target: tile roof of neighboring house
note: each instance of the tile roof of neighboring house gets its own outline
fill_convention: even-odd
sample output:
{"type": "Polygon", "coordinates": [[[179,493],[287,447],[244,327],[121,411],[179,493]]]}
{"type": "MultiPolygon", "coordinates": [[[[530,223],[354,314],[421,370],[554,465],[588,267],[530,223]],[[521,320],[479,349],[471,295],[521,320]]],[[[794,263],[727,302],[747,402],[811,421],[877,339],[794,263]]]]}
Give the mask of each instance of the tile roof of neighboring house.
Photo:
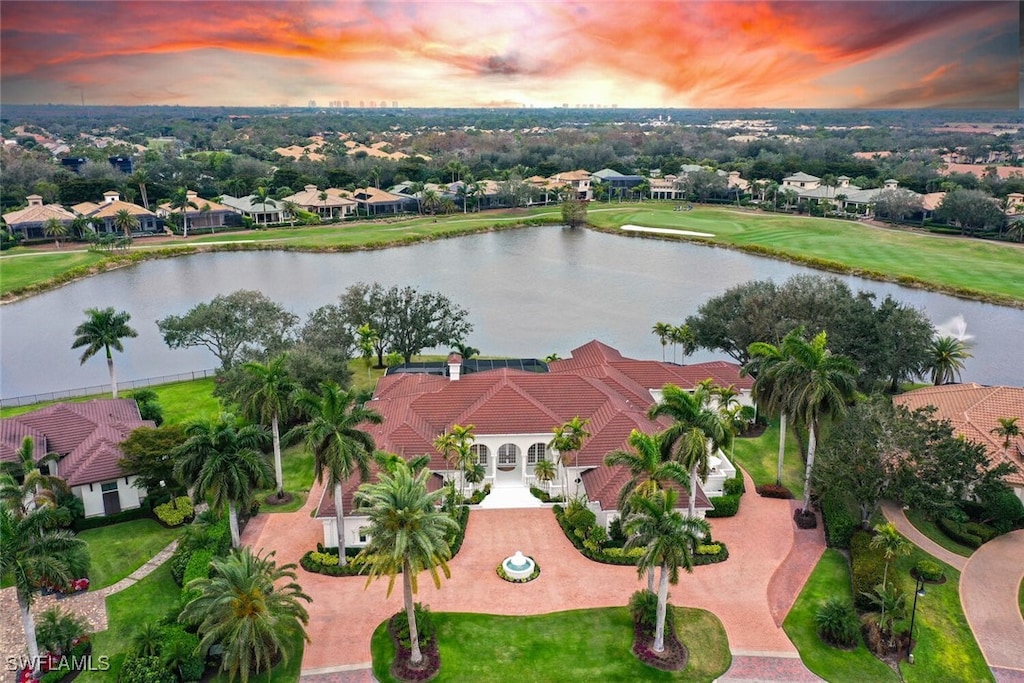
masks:
{"type": "Polygon", "coordinates": [[[50,219],[55,218],[62,222],[73,221],[77,216],[58,204],[49,204],[47,205],[35,205],[2,214],[5,221],[9,226],[24,224],[46,223],[50,219]]]}
{"type": "Polygon", "coordinates": [[[408,198],[393,194],[375,187],[367,187],[363,188],[358,188],[351,192],[347,192],[346,195],[357,202],[369,204],[382,204],[406,201],[408,198]]]}
{"type": "Polygon", "coordinates": [[[803,172],[798,172],[792,175],[787,176],[783,179],[784,181],[803,182],[811,182],[820,181],[820,178],[803,172]]]}
{"type": "MultiPolygon", "coordinates": [[[[189,200],[195,204],[195,206],[187,206],[187,214],[194,214],[204,209],[204,207],[209,207],[209,211],[214,212],[223,212],[234,213],[232,208],[201,197],[194,191],[188,191],[187,196],[189,200]]],[[[171,202],[166,202],[159,205],[158,209],[166,213],[177,212],[181,209],[171,208],[171,202]]]]}
{"type": "Polygon", "coordinates": [[[935,211],[941,203],[946,194],[945,192],[933,192],[922,195],[922,206],[927,211],[935,211]]]}
{"type": "Polygon", "coordinates": [[[944,168],[940,169],[940,172],[946,175],[953,173],[971,174],[980,178],[985,176],[990,168],[995,168],[999,178],[1005,180],[1015,176],[1020,176],[1024,175],[1024,168],[1012,166],[998,165],[947,163],[944,168]]]}
{"type": "Polygon", "coordinates": [[[135,204],[119,200],[99,204],[92,212],[84,215],[97,218],[114,218],[121,210],[125,210],[134,216],[140,215],[151,216],[156,216],[153,212],[135,204]]]}
{"type": "Polygon", "coordinates": [[[590,180],[592,175],[588,170],[578,169],[580,170],[558,173],[551,177],[551,180],[558,182],[569,182],[590,180]]]}
{"type": "Polygon", "coordinates": [[[280,204],[285,200],[269,200],[265,206],[256,200],[256,195],[250,195],[243,197],[236,197],[229,195],[221,195],[221,203],[225,206],[244,213],[272,213],[282,211],[280,204]]]}
{"type": "MultiPolygon", "coordinates": [[[[360,485],[364,483],[357,477],[351,477],[342,484],[342,507],[346,517],[353,515],[356,510],[354,496],[360,485]]],[[[336,513],[333,487],[324,487],[323,491],[314,516],[316,518],[333,518],[336,513]]],[[[427,492],[433,492],[439,490],[443,487],[443,478],[440,474],[434,473],[427,479],[427,492]]],[[[367,482],[377,482],[378,470],[374,465],[370,473],[370,477],[367,482]]]]}
{"type": "Polygon", "coordinates": [[[124,475],[117,462],[123,457],[118,445],[137,427],[155,427],[154,422],[141,419],[136,401],[129,399],[102,399],[79,403],[61,403],[13,417],[0,420],[0,459],[8,461],[13,459],[25,436],[34,436],[37,458],[48,452],[58,452],[62,457],[58,465],[58,473],[71,486],[75,486],[111,480],[124,475]]]}
{"type": "Polygon", "coordinates": [[[356,204],[352,199],[348,198],[343,195],[344,191],[336,188],[329,188],[321,191],[314,185],[306,185],[303,190],[284,198],[280,201],[289,201],[303,207],[342,207],[356,204]],[[320,199],[321,192],[326,192],[327,196],[326,199],[320,199]]]}
{"type": "Polygon", "coordinates": [[[953,384],[917,389],[894,397],[894,402],[911,410],[931,405],[937,407],[936,418],[947,419],[952,423],[955,433],[984,446],[993,465],[1008,462],[1017,466],[1017,472],[1006,477],[1007,481],[1016,486],[1024,486],[1024,435],[1018,436],[1010,442],[1010,449],[1003,449],[1003,438],[990,431],[999,426],[999,418],[1018,418],[1024,423],[1024,387],[984,386],[976,384],[953,384]]]}

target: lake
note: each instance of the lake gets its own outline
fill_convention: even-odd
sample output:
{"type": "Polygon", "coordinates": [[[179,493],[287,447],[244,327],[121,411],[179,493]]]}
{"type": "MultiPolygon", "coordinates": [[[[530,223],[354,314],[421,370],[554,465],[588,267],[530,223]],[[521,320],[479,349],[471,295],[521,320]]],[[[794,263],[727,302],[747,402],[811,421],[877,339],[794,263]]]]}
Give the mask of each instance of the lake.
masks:
{"type": "MultiPolygon", "coordinates": [[[[125,340],[125,353],[114,353],[118,380],[140,379],[216,367],[216,358],[205,349],[169,350],[154,323],[166,315],[183,313],[198,303],[241,288],[260,290],[300,316],[335,299],[351,284],[362,281],[440,291],[468,310],[474,329],[466,341],[487,355],[543,357],[554,352],[567,357],[571,349],[596,338],[635,358],[661,358],[662,348],[650,329],[657,320],[679,325],[706,300],[753,278],[782,281],[794,274],[819,272],[809,268],[720,248],[552,227],[541,227],[474,235],[376,251],[330,254],[265,251],[203,254],[147,262],[80,281],[0,307],[0,396],[5,398],[109,383],[102,353],[80,366],[79,351],[70,349],[74,328],[82,321],[84,308],[112,306],[129,312],[139,337],[125,340]]],[[[840,277],[853,289],[886,294],[923,310],[936,326],[969,335],[975,348],[963,374],[963,381],[1024,386],[1024,365],[1020,358],[1024,310],[1001,307],[849,276],[840,277]]],[[[690,361],[724,358],[720,353],[700,351],[690,361]]]]}

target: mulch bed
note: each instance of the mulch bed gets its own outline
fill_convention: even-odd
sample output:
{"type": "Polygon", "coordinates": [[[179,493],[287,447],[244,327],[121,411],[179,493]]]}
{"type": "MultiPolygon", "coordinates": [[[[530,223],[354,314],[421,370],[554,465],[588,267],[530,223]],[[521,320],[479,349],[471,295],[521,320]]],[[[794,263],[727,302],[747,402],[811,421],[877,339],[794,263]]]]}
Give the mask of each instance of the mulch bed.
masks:
{"type": "Polygon", "coordinates": [[[432,635],[419,645],[423,660],[417,665],[413,665],[410,660],[412,651],[396,636],[396,619],[405,618],[404,612],[393,616],[388,623],[388,631],[396,650],[395,658],[390,668],[390,674],[397,680],[409,683],[429,681],[436,677],[440,670],[440,655],[436,635],[432,635]]]}
{"type": "Polygon", "coordinates": [[[801,508],[797,508],[794,512],[794,521],[799,529],[813,529],[817,527],[817,519],[815,513],[811,510],[804,510],[801,508]]]}
{"type": "Polygon", "coordinates": [[[686,668],[689,656],[688,649],[679,641],[672,624],[667,622],[665,626],[664,641],[664,650],[659,653],[652,650],[655,634],[653,630],[649,630],[639,623],[634,624],[633,654],[643,663],[654,668],[665,671],[680,671],[686,668]]]}
{"type": "Polygon", "coordinates": [[[294,495],[286,491],[280,498],[276,493],[270,494],[264,499],[265,504],[272,506],[283,505],[290,503],[294,500],[294,495]]]}

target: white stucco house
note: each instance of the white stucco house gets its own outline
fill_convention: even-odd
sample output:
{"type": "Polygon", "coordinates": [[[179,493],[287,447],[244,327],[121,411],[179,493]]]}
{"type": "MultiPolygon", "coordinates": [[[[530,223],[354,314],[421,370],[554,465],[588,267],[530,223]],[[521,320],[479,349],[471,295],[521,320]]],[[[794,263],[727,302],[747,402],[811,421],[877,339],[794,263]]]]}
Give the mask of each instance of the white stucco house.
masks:
{"type": "Polygon", "coordinates": [[[129,399],[102,399],[79,403],[61,403],[13,417],[0,420],[0,461],[17,462],[17,453],[26,437],[31,437],[34,443],[34,459],[39,462],[51,454],[56,454],[57,462],[44,464],[49,474],[61,477],[83,503],[86,517],[109,515],[139,507],[147,491],[134,486],[136,477],[121,470],[118,463],[123,456],[118,446],[137,427],[155,427],[154,422],[141,419],[136,401],[129,399]]]}
{"type": "MultiPolygon", "coordinates": [[[[607,453],[628,447],[628,438],[633,429],[654,434],[671,424],[667,419],[652,421],[646,415],[666,383],[690,390],[706,379],[720,386],[735,386],[742,401],[750,403],[751,378],[740,376],[740,365],[721,361],[682,366],[666,362],[630,359],[604,344],[594,340],[572,351],[572,358],[546,363],[532,359],[464,361],[455,353],[445,363],[402,366],[379,380],[372,400],[366,405],[384,416],[383,424],[366,426],[378,448],[407,458],[429,454],[431,471],[435,474],[433,485],[441,486],[443,480],[459,481],[460,473],[449,466],[433,447],[434,439],[456,425],[474,425],[474,453],[485,474],[483,483],[495,488],[540,486],[554,495],[563,494],[563,480],[568,482],[568,496],[585,496],[601,523],[607,526],[616,518],[619,492],[631,476],[625,467],[604,465],[607,453]],[[534,469],[541,459],[560,463],[559,454],[549,447],[554,428],[578,416],[589,420],[586,428],[590,435],[565,469],[559,464],[556,479],[546,486],[537,480],[534,469]]],[[[708,498],[723,494],[724,481],[737,473],[727,457],[719,451],[711,462],[715,465],[709,477],[697,487],[696,511],[701,516],[713,507],[708,498]]],[[[356,547],[365,545],[364,520],[352,506],[352,497],[361,482],[352,479],[342,489],[347,542],[356,547]]],[[[336,547],[333,494],[326,490],[315,516],[324,523],[324,546],[336,547]]],[[[679,507],[685,508],[689,502],[688,490],[680,489],[679,507]]]]}

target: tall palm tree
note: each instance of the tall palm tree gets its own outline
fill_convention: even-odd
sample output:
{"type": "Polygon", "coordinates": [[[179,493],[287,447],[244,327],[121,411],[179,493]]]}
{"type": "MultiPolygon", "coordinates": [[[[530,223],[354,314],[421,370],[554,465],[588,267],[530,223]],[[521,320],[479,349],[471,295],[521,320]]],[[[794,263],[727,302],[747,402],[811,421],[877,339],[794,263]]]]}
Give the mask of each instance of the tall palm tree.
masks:
{"type": "Polygon", "coordinates": [[[441,586],[439,568],[446,578],[450,577],[447,561],[452,555],[447,538],[458,527],[453,518],[439,509],[438,504],[444,491],[428,492],[426,482],[431,473],[425,468],[414,475],[406,464],[400,463],[393,472],[382,472],[377,483],[362,485],[356,494],[356,499],[367,506],[369,542],[359,555],[369,568],[367,583],[385,575],[389,579],[387,595],[391,595],[398,572],[402,574],[404,605],[409,625],[412,665],[422,662],[413,598],[418,588],[418,574],[425,570],[429,572],[436,588],[441,586]]]}
{"type": "Polygon", "coordinates": [[[472,446],[475,440],[474,430],[475,426],[471,424],[463,426],[455,423],[450,430],[437,436],[433,443],[434,447],[444,458],[452,468],[460,470],[460,498],[465,499],[465,482],[468,469],[476,462],[476,457],[472,450],[472,446]]]}
{"type": "Polygon", "coordinates": [[[322,203],[323,207],[320,213],[323,218],[324,209],[326,208],[326,202],[329,197],[329,193],[325,190],[319,192],[318,197],[322,203]]]}
{"type": "Polygon", "coordinates": [[[0,505],[0,580],[14,587],[29,655],[34,673],[38,674],[40,669],[39,649],[34,618],[30,610],[40,584],[66,586],[72,578],[66,558],[70,553],[80,551],[86,544],[66,530],[56,530],[54,517],[55,511],[52,507],[37,508],[24,515],[5,505],[0,505]]]}
{"type": "Polygon", "coordinates": [[[239,424],[233,415],[224,414],[217,420],[199,420],[189,423],[184,429],[188,440],[174,451],[176,479],[194,484],[194,497],[197,501],[209,498],[212,508],[220,510],[227,509],[233,548],[238,548],[240,544],[237,510],[239,506],[246,507],[251,503],[255,489],[267,487],[272,480],[272,470],[259,450],[269,442],[269,434],[263,426],[254,424],[239,424]]]}
{"type": "Polygon", "coordinates": [[[675,326],[670,329],[669,338],[673,345],[673,362],[675,362],[675,354],[677,346],[681,347],[680,363],[684,362],[686,357],[696,351],[697,347],[696,340],[688,325],[683,324],[679,326],[675,326]]]}
{"type": "Polygon", "coordinates": [[[365,407],[367,395],[354,391],[346,392],[335,382],[321,383],[319,395],[305,390],[298,393],[295,402],[305,421],[292,429],[285,438],[287,442],[301,437],[314,456],[314,465],[318,481],[333,489],[340,566],[347,565],[344,528],[343,483],[355,474],[364,482],[369,476],[369,467],[375,448],[373,437],[358,426],[364,423],[380,424],[384,418],[374,410],[365,407]]]}
{"type": "Polygon", "coordinates": [[[199,627],[200,650],[204,652],[214,645],[223,646],[221,670],[227,672],[230,681],[237,675],[246,683],[250,676],[272,668],[279,658],[287,660],[289,638],[297,631],[306,642],[311,642],[305,630],[310,617],[302,602],[312,602],[298,584],[294,564],[276,565],[273,551],[264,556],[253,554],[249,548],[242,548],[225,557],[212,560],[210,577],[194,579],[187,584],[186,591],[198,594],[185,605],[178,621],[199,627]]]}
{"type": "Polygon", "coordinates": [[[60,239],[69,234],[69,227],[62,221],[54,217],[47,220],[44,224],[42,229],[45,236],[53,238],[57,247],[60,248],[60,239]]]}
{"type": "Polygon", "coordinates": [[[777,466],[776,485],[782,485],[787,423],[787,415],[782,386],[775,380],[776,368],[786,360],[785,351],[781,344],[776,345],[765,342],[755,342],[748,347],[748,354],[751,359],[742,369],[741,374],[754,376],[755,380],[752,389],[752,397],[757,405],[769,414],[780,414],[780,433],[777,466]]]}
{"type": "Polygon", "coordinates": [[[181,187],[174,191],[168,206],[173,210],[177,210],[181,214],[182,223],[183,237],[188,237],[188,211],[189,207],[198,209],[198,205],[189,198],[187,188],[181,187]]]}
{"type": "Polygon", "coordinates": [[[848,357],[832,353],[827,347],[827,335],[823,330],[809,341],[804,338],[802,329],[798,328],[786,335],[782,343],[785,359],[772,371],[782,393],[782,400],[787,410],[797,422],[805,425],[809,434],[804,486],[803,510],[808,510],[810,505],[811,479],[820,422],[823,418],[836,419],[845,414],[847,405],[854,398],[858,368],[848,357]]]}
{"type": "Polygon", "coordinates": [[[927,366],[931,371],[933,384],[937,386],[952,383],[960,380],[961,371],[965,366],[965,361],[973,356],[966,341],[950,336],[941,336],[933,339],[930,349],[930,358],[927,366]]]}
{"type": "Polygon", "coordinates": [[[285,367],[286,354],[281,354],[267,363],[251,362],[244,364],[242,370],[248,381],[243,384],[237,397],[242,407],[245,418],[265,424],[269,421],[273,440],[275,479],[278,500],[284,496],[279,420],[288,418],[292,408],[291,398],[298,386],[285,367]]]}
{"type": "Polygon", "coordinates": [[[147,172],[143,169],[137,169],[128,178],[129,181],[138,185],[143,202],[144,207],[149,211],[149,207],[147,191],[147,184],[150,180],[147,172]]]}
{"type": "Polygon", "coordinates": [[[15,455],[15,460],[0,463],[0,504],[11,509],[21,516],[37,508],[56,504],[56,493],[61,492],[69,492],[69,488],[64,480],[56,476],[42,474],[38,464],[46,460],[57,460],[60,454],[50,453],[37,463],[34,458],[35,443],[32,437],[25,437],[15,455]]]}
{"type": "Polygon", "coordinates": [[[422,191],[422,203],[423,209],[431,214],[435,214],[441,206],[441,198],[440,193],[435,189],[429,188],[422,191]]]}
{"type": "Polygon", "coordinates": [[[1008,449],[1013,439],[1021,434],[1021,428],[1017,425],[1018,417],[1010,418],[997,418],[999,426],[992,429],[990,433],[1003,437],[1003,448],[1008,449]]]}
{"type": "Polygon", "coordinates": [[[664,632],[669,583],[678,584],[680,566],[692,573],[692,550],[710,531],[710,525],[704,520],[693,517],[685,517],[675,509],[678,494],[674,489],[668,488],[648,497],[638,496],[634,503],[635,512],[628,518],[624,529],[630,537],[627,548],[644,547],[644,553],[638,560],[638,573],[653,572],[655,568],[660,568],[655,639],[652,649],[656,652],[664,651],[664,632]]]}
{"type": "Polygon", "coordinates": [[[115,214],[113,220],[113,224],[115,228],[122,231],[126,237],[130,238],[133,231],[138,229],[140,225],[140,220],[127,209],[120,209],[115,214]]]}
{"type": "Polygon", "coordinates": [[[656,322],[651,330],[658,338],[663,350],[663,362],[665,362],[665,350],[672,333],[673,327],[671,324],[663,322],[656,322]]]}
{"type": "Polygon", "coordinates": [[[652,420],[666,415],[674,421],[662,434],[660,440],[663,458],[675,460],[689,471],[689,516],[695,516],[697,481],[707,479],[709,469],[709,457],[721,448],[730,444],[732,435],[720,414],[710,406],[711,393],[707,385],[698,385],[692,393],[670,384],[663,387],[661,401],[650,408],[648,415],[652,420]]]}
{"type": "Polygon", "coordinates": [[[582,447],[585,440],[591,435],[586,429],[589,419],[582,419],[578,415],[567,422],[553,428],[553,437],[548,446],[557,451],[559,459],[563,472],[563,494],[567,501],[569,497],[568,476],[568,469],[574,462],[575,456],[582,447]]]}
{"type": "Polygon", "coordinates": [[[80,359],[80,364],[83,364],[90,358],[98,353],[101,349],[105,351],[110,379],[113,399],[118,397],[118,389],[116,380],[112,350],[124,352],[122,339],[138,337],[137,331],[128,325],[131,315],[125,311],[117,312],[112,306],[104,309],[91,308],[85,310],[86,320],[73,330],[75,337],[71,349],[86,347],[80,359]]]}
{"type": "MultiPolygon", "coordinates": [[[[276,207],[276,201],[272,198],[272,194],[266,187],[258,186],[253,194],[254,194],[254,201],[260,205],[262,210],[261,213],[266,214],[266,206],[269,205],[276,207]]],[[[264,224],[269,223],[269,222],[264,214],[264,224]]]]}
{"type": "Polygon", "coordinates": [[[679,463],[664,458],[658,436],[644,433],[634,429],[629,436],[627,442],[632,450],[615,450],[605,456],[605,465],[623,465],[629,470],[631,477],[619,492],[618,509],[624,518],[629,512],[629,504],[634,496],[649,496],[664,488],[671,481],[683,486],[688,482],[688,472],[679,463]]]}

